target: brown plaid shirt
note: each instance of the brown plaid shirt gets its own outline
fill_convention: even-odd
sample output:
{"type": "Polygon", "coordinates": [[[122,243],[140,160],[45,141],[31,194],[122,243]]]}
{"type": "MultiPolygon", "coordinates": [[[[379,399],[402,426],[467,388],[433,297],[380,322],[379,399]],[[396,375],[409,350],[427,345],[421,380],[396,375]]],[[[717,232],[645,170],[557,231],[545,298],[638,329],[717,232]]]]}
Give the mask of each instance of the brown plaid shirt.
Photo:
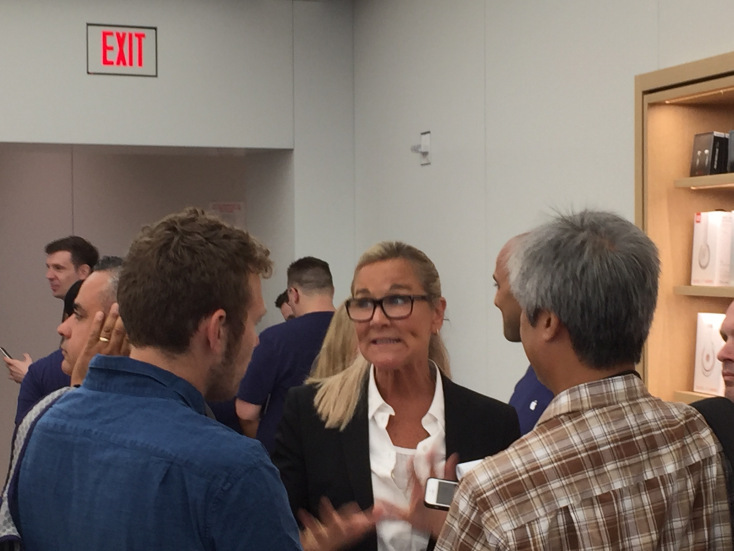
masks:
{"type": "Polygon", "coordinates": [[[692,407],[653,398],[633,373],[576,386],[557,395],[541,417],[536,428],[505,451],[485,460],[463,479],[455,497],[436,549],[463,551],[486,549],[517,550],[704,550],[733,549],[721,448],[705,421],[692,407]]]}

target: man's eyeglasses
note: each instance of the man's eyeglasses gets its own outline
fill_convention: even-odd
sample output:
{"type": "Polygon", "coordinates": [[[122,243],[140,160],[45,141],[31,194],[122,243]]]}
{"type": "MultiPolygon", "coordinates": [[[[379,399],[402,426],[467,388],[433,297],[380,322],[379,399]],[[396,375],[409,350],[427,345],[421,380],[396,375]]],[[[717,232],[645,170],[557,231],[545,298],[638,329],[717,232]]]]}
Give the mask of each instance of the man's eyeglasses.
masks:
{"type": "Polygon", "coordinates": [[[346,301],[346,308],[349,318],[354,321],[361,322],[371,321],[378,304],[383,312],[388,319],[395,320],[405,319],[412,314],[414,301],[418,300],[429,301],[429,295],[389,295],[380,299],[368,298],[351,298],[346,301]]]}

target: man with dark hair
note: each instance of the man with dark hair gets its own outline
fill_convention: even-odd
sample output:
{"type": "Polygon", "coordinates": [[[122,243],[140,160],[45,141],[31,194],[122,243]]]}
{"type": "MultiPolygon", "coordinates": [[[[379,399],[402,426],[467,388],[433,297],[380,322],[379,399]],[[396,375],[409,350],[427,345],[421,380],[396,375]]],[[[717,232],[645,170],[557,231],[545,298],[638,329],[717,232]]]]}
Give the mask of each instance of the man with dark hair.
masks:
{"type": "Polygon", "coordinates": [[[83,280],[88,277],[99,258],[98,251],[91,243],[79,236],[69,236],[54,241],[46,245],[45,250],[47,255],[46,264],[46,278],[48,279],[53,296],[60,299],[64,298],[66,293],[73,283],[79,280],[83,280]]]}
{"type": "Polygon", "coordinates": [[[85,345],[95,316],[99,311],[106,317],[110,312],[111,308],[117,301],[117,291],[123,260],[119,257],[105,256],[96,265],[94,271],[82,284],[73,305],[72,314],[56,329],[63,339],[61,347],[63,356],[62,369],[64,373],[70,376],[85,345]]]}
{"type": "MultiPolygon", "coordinates": [[[[86,240],[78,236],[69,236],[48,243],[45,248],[46,256],[46,277],[49,282],[53,296],[63,300],[74,283],[87,278],[98,261],[99,255],[97,249],[86,240]]],[[[33,361],[28,353],[24,353],[24,359],[17,359],[3,358],[8,368],[10,377],[18,383],[21,383],[33,361]]]]}
{"type": "Polygon", "coordinates": [[[335,309],[333,303],[334,287],[328,262],[312,257],[304,257],[292,263],[287,270],[288,286],[288,302],[296,318],[264,330],[260,336],[260,341],[237,394],[236,409],[244,434],[259,439],[271,454],[274,448],[276,429],[281,417],[286,394],[289,388],[302,384],[308,375],[314,360],[319,351],[335,309]]]}
{"type": "Polygon", "coordinates": [[[285,321],[295,318],[295,316],[288,302],[288,291],[286,290],[279,294],[275,301],[275,305],[280,311],[285,321]]]}
{"type": "Polygon", "coordinates": [[[521,307],[520,331],[523,347],[540,381],[556,395],[533,430],[503,451],[483,461],[462,479],[435,549],[440,550],[517,549],[724,549],[732,547],[722,450],[702,417],[691,406],[664,402],[650,395],[634,369],[639,362],[655,309],[660,265],[655,245],[639,228],[612,213],[584,211],[554,219],[528,234],[509,257],[510,286],[521,307]]]}
{"type": "Polygon", "coordinates": [[[65,296],[65,312],[64,321],[58,326],[57,331],[62,337],[62,346],[51,354],[33,363],[20,386],[15,421],[16,425],[20,423],[28,411],[45,396],[58,389],[70,384],[71,371],[92,318],[95,312],[102,311],[106,316],[116,299],[117,281],[122,263],[122,258],[115,256],[105,256],[95,265],[93,273],[87,278],[74,283],[65,296]],[[71,326],[79,326],[75,332],[75,339],[70,345],[68,332],[71,326]]]}
{"type": "MultiPolygon", "coordinates": [[[[268,277],[272,268],[268,250],[244,231],[231,227],[198,209],[189,208],[142,230],[131,246],[120,273],[117,298],[132,349],[129,357],[95,355],[82,386],[59,399],[37,422],[27,442],[10,502],[21,537],[27,549],[104,549],[110,551],[137,549],[257,549],[300,550],[298,530],[277,472],[261,445],[206,417],[205,399],[216,400],[232,396],[258,341],[255,326],[265,312],[260,277],[268,277]]],[[[84,308],[77,322],[70,322],[70,345],[76,325],[93,313],[84,308]]],[[[99,340],[111,338],[103,332],[99,340]]]]}
{"type": "MultiPolygon", "coordinates": [[[[509,275],[507,263],[511,253],[525,234],[511,238],[502,248],[497,257],[493,278],[496,290],[494,304],[501,311],[503,322],[503,335],[509,342],[520,342],[520,323],[521,307],[510,290],[509,275]]],[[[553,393],[539,381],[530,365],[523,376],[518,382],[508,403],[515,408],[519,418],[521,434],[526,434],[533,428],[553,397],[553,393]]]]}

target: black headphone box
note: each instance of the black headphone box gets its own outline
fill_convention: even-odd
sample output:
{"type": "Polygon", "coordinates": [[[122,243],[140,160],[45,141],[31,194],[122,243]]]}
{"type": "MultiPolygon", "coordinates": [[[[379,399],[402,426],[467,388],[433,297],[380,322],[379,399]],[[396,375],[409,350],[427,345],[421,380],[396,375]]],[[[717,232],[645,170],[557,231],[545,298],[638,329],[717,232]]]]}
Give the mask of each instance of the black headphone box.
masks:
{"type": "Polygon", "coordinates": [[[693,150],[691,162],[690,176],[698,176],[723,173],[728,172],[728,157],[730,141],[729,138],[729,133],[717,132],[707,132],[694,135],[693,146],[693,150]]]}

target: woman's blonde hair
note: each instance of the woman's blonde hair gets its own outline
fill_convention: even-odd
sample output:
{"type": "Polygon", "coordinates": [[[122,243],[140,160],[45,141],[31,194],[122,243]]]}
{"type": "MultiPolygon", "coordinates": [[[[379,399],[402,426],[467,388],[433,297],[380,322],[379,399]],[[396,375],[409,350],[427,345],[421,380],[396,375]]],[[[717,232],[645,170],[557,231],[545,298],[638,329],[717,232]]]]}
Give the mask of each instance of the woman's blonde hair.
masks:
{"type": "MultiPolygon", "coordinates": [[[[319,387],[314,400],[317,412],[328,428],[344,429],[352,419],[362,392],[370,364],[360,354],[349,367],[334,376],[315,382],[319,387]]],[[[376,262],[394,259],[403,259],[409,262],[429,299],[431,305],[436,306],[442,295],[439,275],[433,262],[420,250],[403,242],[393,241],[383,241],[369,248],[360,258],[355,268],[351,291],[354,292],[354,281],[360,269],[376,262]]],[[[431,334],[429,345],[428,357],[436,363],[439,369],[445,376],[450,377],[450,368],[448,354],[440,334],[431,334]]]]}
{"type": "Polygon", "coordinates": [[[313,383],[337,374],[341,372],[353,363],[358,353],[355,326],[348,316],[345,301],[336,310],[329,325],[322,345],[314,366],[306,383],[313,383]]]}

